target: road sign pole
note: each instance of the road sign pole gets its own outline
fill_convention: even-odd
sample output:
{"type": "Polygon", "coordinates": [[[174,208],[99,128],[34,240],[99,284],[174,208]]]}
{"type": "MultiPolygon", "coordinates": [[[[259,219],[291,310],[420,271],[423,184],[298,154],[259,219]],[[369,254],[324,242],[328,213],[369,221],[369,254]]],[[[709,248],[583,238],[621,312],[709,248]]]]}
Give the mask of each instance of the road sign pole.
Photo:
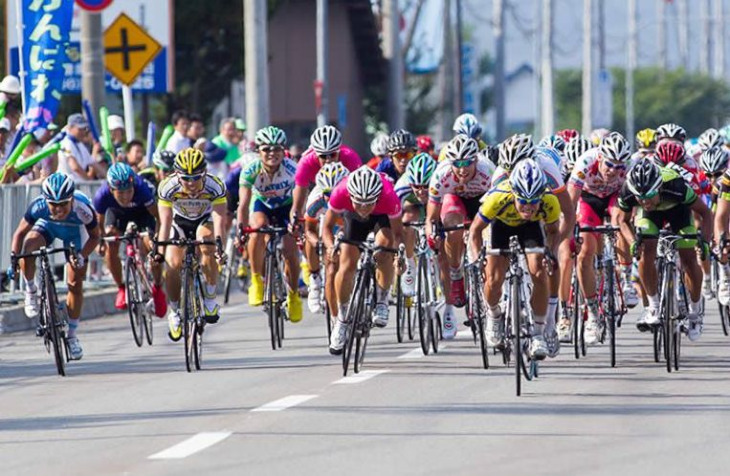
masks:
{"type": "Polygon", "coordinates": [[[95,114],[104,103],[104,63],[102,39],[102,26],[100,13],[93,13],[82,9],[79,13],[80,17],[81,37],[82,90],[82,98],[90,100],[91,109],[95,114]]]}
{"type": "Polygon", "coordinates": [[[134,110],[133,95],[131,87],[123,84],[122,89],[122,93],[124,113],[124,118],[126,137],[128,143],[135,139],[135,119],[134,110]]]}

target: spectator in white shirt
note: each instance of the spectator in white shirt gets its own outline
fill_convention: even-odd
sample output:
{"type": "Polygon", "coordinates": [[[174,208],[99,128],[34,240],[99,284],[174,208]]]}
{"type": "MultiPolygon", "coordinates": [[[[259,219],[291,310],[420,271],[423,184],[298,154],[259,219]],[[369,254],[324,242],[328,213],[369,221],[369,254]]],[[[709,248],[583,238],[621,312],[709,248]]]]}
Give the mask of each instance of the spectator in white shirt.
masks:
{"type": "Polygon", "coordinates": [[[178,110],[172,114],[172,123],[175,131],[168,141],[165,149],[176,154],[185,148],[192,147],[191,140],[187,137],[187,133],[190,126],[190,120],[189,113],[184,110],[178,110]]]}
{"type": "Polygon", "coordinates": [[[91,154],[84,142],[89,132],[88,123],[82,114],[77,113],[69,116],[67,123],[67,135],[61,142],[61,148],[58,155],[58,171],[69,175],[76,181],[99,179],[105,178],[107,168],[100,143],[94,142],[91,154]]]}

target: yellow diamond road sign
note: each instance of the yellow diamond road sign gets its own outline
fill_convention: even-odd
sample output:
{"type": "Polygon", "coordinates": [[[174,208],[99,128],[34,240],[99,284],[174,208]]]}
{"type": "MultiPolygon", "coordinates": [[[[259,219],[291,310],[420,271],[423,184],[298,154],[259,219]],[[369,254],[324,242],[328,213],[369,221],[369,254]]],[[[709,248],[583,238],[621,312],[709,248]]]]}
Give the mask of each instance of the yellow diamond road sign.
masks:
{"type": "Polygon", "coordinates": [[[123,83],[130,86],[146,67],[162,49],[161,45],[142,28],[122,12],[116,19],[104,32],[105,66],[108,71],[123,83]]]}

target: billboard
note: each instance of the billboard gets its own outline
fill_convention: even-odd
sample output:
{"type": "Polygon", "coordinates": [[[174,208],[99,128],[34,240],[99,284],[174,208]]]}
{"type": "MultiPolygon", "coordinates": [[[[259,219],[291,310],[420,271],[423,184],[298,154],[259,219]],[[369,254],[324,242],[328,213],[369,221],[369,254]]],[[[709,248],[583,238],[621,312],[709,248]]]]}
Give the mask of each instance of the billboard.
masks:
{"type": "MultiPolygon", "coordinates": [[[[173,0],[115,0],[101,12],[102,20],[102,29],[105,31],[121,13],[125,13],[138,24],[145,28],[148,34],[161,44],[162,50],[137,78],[132,87],[133,93],[161,93],[172,92],[174,85],[174,11],[173,0]]],[[[63,62],[64,77],[61,92],[63,94],[81,94],[80,16],[81,8],[75,4],[69,45],[66,49],[63,62]]],[[[6,1],[6,53],[8,69],[7,73],[18,75],[19,69],[16,1],[6,1]]],[[[120,92],[123,84],[106,71],[105,78],[107,92],[120,92]]]]}

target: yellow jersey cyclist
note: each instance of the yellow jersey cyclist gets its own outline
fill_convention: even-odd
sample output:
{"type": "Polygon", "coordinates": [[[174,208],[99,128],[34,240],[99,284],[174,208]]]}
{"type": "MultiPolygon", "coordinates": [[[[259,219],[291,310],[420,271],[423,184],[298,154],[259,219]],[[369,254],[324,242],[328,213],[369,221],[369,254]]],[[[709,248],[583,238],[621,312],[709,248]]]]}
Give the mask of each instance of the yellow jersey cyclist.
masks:
{"type": "Polygon", "coordinates": [[[646,128],[636,133],[635,139],[636,151],[632,155],[630,161],[631,164],[635,163],[640,160],[651,156],[655,150],[657,141],[656,136],[656,131],[650,128],[646,128]]]}
{"type": "MultiPolygon", "coordinates": [[[[68,326],[69,359],[74,360],[82,359],[83,351],[77,336],[83,302],[83,282],[86,273],[88,258],[99,243],[100,235],[97,219],[90,199],[80,191],[75,190],[74,181],[65,173],[55,172],[45,179],[42,185],[42,195],[32,201],[12,238],[11,251],[15,254],[34,252],[44,246],[51,246],[56,239],[63,241],[64,246],[74,245],[78,254],[76,259],[67,265],[68,279],[68,292],[66,303],[69,317],[68,326]],[[84,241],[82,228],[88,233],[88,238],[84,241]]],[[[39,312],[39,296],[35,279],[36,264],[34,259],[23,259],[20,263],[23,276],[26,280],[25,313],[28,318],[38,317],[39,312]]]]}
{"type": "MultiPolygon", "coordinates": [[[[515,167],[508,179],[489,191],[470,229],[470,249],[472,258],[478,256],[482,246],[484,229],[491,224],[489,235],[489,249],[508,249],[510,236],[517,236],[522,247],[547,247],[552,253],[556,248],[559,238],[560,205],[558,199],[548,191],[547,181],[537,162],[531,159],[523,159],[515,167]]],[[[534,324],[530,346],[530,353],[536,359],[543,359],[550,354],[544,335],[548,306],[548,275],[543,256],[531,254],[526,257],[533,285],[533,293],[531,297],[531,306],[534,313],[534,324]]],[[[491,254],[487,258],[485,292],[487,307],[487,337],[491,346],[499,346],[504,338],[504,314],[499,304],[508,263],[506,257],[491,254]]]]}
{"type": "MultiPolygon", "coordinates": [[[[205,277],[204,296],[204,319],[210,324],[218,321],[220,308],[216,301],[216,284],[218,279],[219,265],[223,262],[222,241],[225,231],[226,203],[226,191],[224,183],[218,178],[208,172],[203,152],[193,148],[185,148],[178,153],[174,162],[175,173],[163,181],[158,187],[158,210],[160,219],[158,241],[183,238],[218,242],[216,246],[203,246],[199,247],[201,268],[205,277]]],[[[186,249],[175,246],[158,246],[154,255],[154,260],[159,263],[163,260],[167,262],[166,285],[171,311],[168,316],[170,337],[174,342],[180,339],[182,332],[179,304],[181,288],[181,270],[186,249]]]]}
{"type": "MultiPolygon", "coordinates": [[[[243,228],[247,225],[255,229],[267,226],[287,227],[289,223],[297,164],[291,159],[285,157],[286,135],[282,129],[274,126],[267,126],[256,132],[255,141],[259,156],[245,165],[241,172],[239,184],[239,204],[237,214],[239,226],[243,228]]],[[[300,273],[299,253],[294,236],[287,233],[282,239],[284,264],[288,283],[287,305],[290,321],[295,323],[302,319],[302,304],[298,289],[298,281],[300,273]]],[[[267,235],[252,233],[248,240],[248,254],[252,273],[248,296],[248,301],[251,306],[261,306],[264,300],[264,284],[263,280],[265,251],[267,235]]]]}
{"type": "MultiPolygon", "coordinates": [[[[638,209],[635,221],[636,231],[642,235],[641,254],[639,261],[639,275],[649,302],[648,309],[637,319],[637,328],[643,332],[658,324],[660,305],[658,291],[658,279],[656,265],[658,231],[668,224],[673,233],[691,235],[697,232],[692,220],[692,211],[701,217],[701,235],[706,242],[712,234],[713,221],[711,212],[683,178],[675,171],[660,167],[653,161],[644,160],[638,163],[631,169],[620,192],[618,202],[618,223],[625,238],[631,245],[631,252],[635,251],[636,243],[636,233],[631,224],[633,210],[638,209]]],[[[688,323],[688,337],[693,341],[699,339],[702,331],[702,270],[698,262],[694,249],[697,243],[697,239],[686,239],[679,242],[679,253],[681,264],[686,276],[686,285],[690,296],[688,323]]]]}

